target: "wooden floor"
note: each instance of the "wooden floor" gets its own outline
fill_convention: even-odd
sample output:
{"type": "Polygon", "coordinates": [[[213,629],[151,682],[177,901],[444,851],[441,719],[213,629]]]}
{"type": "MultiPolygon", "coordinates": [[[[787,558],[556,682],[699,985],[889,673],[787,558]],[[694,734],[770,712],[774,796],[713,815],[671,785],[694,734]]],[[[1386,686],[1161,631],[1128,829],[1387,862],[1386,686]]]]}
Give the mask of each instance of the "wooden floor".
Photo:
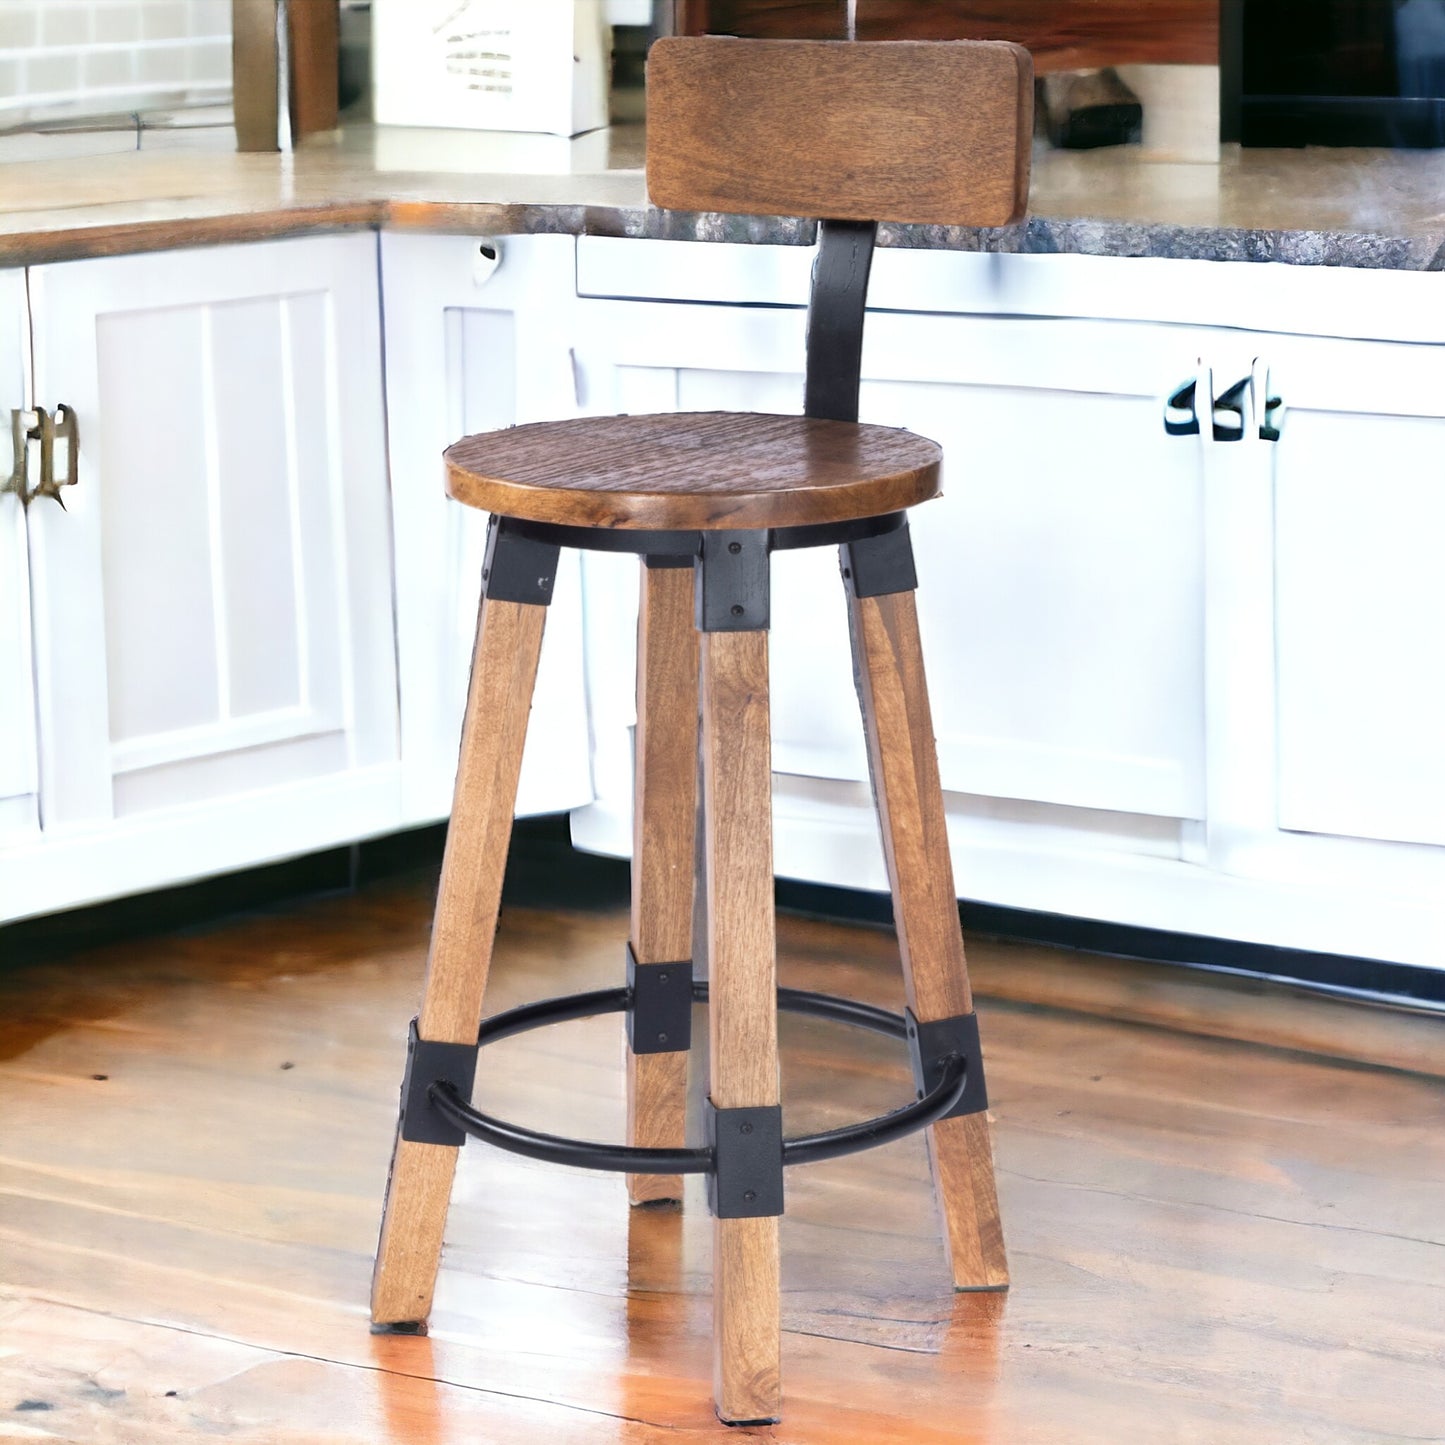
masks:
{"type": "MultiPolygon", "coordinates": [[[[406,1028],[419,991],[432,883],[413,878],[214,929],[0,972],[0,1439],[105,1442],[401,1442],[424,1445],[725,1439],[709,1408],[709,1224],[695,1179],[684,1212],[627,1209],[621,1178],[539,1166],[472,1145],[463,1154],[430,1338],[373,1337],[367,1330],[368,1285],[406,1028]]],[[[1292,998],[1267,989],[1002,945],[974,947],[1013,1287],[1006,1296],[950,1293],[920,1139],[790,1173],[784,1245],[784,1423],[745,1434],[786,1442],[966,1442],[1136,1445],[1445,1440],[1445,1026],[1438,1020],[1292,998]],[[1417,1069],[1385,1068],[1303,1052],[1333,1038],[1417,1069]],[[1203,1037],[1232,1024],[1297,1048],[1203,1037]],[[1101,1017],[1113,1004],[1202,1032],[1101,1017]]],[[[484,1056],[477,1098],[527,1123],[602,1137],[621,1136],[620,1022],[613,1016],[499,1043],[484,1056]]],[[[891,1042],[813,1019],[784,1021],[784,1083],[791,1133],[903,1102],[907,1074],[891,1042]]],[[[625,909],[552,913],[513,907],[505,914],[491,1006],[621,980],[625,909]]],[[[901,996],[888,934],[786,918],[780,930],[783,981],[896,1004],[901,996]]]]}

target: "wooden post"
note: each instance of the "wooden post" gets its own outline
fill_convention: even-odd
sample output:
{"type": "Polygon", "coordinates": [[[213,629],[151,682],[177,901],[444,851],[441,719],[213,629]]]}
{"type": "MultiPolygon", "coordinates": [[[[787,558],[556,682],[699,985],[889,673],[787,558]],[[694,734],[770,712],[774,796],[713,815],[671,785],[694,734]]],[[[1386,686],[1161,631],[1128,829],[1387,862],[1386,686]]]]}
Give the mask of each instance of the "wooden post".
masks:
{"type": "MultiPolygon", "coordinates": [[[[642,563],[638,644],[631,922],[632,951],[639,965],[685,961],[692,953],[698,690],[698,643],[693,621],[693,568],[652,568],[642,563]]],[[[629,1144],[645,1147],[681,1147],[685,1142],[688,1051],[635,1054],[627,1050],[627,1135],[629,1144]]],[[[633,1204],[682,1200],[682,1176],[627,1175],[628,1196],[633,1204]]]]}
{"type": "MultiPolygon", "coordinates": [[[[776,972],[771,833],[771,780],[767,631],[703,633],[701,643],[703,770],[710,989],[711,1102],[719,1109],[778,1105],[780,1099],[776,1014],[776,972]]],[[[729,1424],[778,1419],[781,1404],[779,1218],[775,1217],[714,1219],[714,1386],[717,1414],[729,1424]]]]}
{"type": "Polygon", "coordinates": [[[278,0],[232,0],[233,104],[238,150],[272,152],[279,150],[279,77],[278,0]]]}
{"type": "MultiPolygon", "coordinates": [[[[920,1021],[927,1022],[973,1011],[962,939],[918,628],[915,595],[911,590],[849,601],[855,664],[909,1005],[920,1021]]],[[[948,1118],[926,1131],[954,1286],[961,1290],[1004,1289],[1008,1280],[986,1113],[948,1118]]]]}
{"type": "MultiPolygon", "coordinates": [[[[524,741],[547,607],[487,599],[482,602],[451,819],[447,837],[418,1031],[420,1038],[439,1042],[476,1043],[497,921],[524,741]]],[[[397,1134],[371,1291],[375,1324],[421,1324],[430,1311],[458,1148],[404,1140],[397,1134]]]]}

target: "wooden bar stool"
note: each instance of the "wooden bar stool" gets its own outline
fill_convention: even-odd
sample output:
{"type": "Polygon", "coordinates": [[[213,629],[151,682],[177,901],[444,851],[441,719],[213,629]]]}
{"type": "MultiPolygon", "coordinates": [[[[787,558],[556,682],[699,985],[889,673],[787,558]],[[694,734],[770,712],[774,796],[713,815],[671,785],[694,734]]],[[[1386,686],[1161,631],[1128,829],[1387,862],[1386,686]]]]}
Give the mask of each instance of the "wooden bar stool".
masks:
{"type": "Polygon", "coordinates": [[[468,1134],[537,1158],[626,1172],[633,1203],[679,1198],[682,1173],[707,1173],[714,1227],[715,1405],[727,1423],[774,1421],[780,1413],[779,1237],[784,1165],[846,1153],[925,1127],[956,1288],[1007,1287],[975,1017],[966,972],[918,630],[906,509],[938,494],[940,448],[926,438],[857,421],[863,314],[877,221],[994,227],[1018,220],[1026,205],[1033,86],[1028,53],[1004,43],[753,42],[710,38],[660,40],[649,55],[647,181],[655,204],[681,210],[823,216],[809,317],[805,415],[693,414],[583,418],[469,437],[447,450],[450,495],[493,514],[472,677],[422,1008],[413,1026],[371,1301],[376,1327],[420,1332],[430,1308],[458,1148],[468,1134]],[[632,917],[627,986],[524,1007],[480,1022],[543,623],[560,546],[636,552],[642,560],[632,917]],[[909,1009],[904,1015],[776,986],[771,840],[768,645],[770,551],[839,545],[859,688],[902,955],[909,1009]],[[484,1115],[469,1104],[479,1045],[542,1023],[621,1010],[628,1024],[628,1144],[608,1145],[548,1136],[484,1115]],[[852,1022],[905,1040],[913,1060],[918,1097],[888,1116],[801,1139],[782,1138],[775,1009],[780,1006],[852,1022]],[[683,1130],[691,1005],[710,1000],[709,1139],[689,1148],[683,1130]],[[692,977],[695,889],[710,979],[692,977]],[[704,837],[699,877],[692,869],[699,770],[704,837]]]}

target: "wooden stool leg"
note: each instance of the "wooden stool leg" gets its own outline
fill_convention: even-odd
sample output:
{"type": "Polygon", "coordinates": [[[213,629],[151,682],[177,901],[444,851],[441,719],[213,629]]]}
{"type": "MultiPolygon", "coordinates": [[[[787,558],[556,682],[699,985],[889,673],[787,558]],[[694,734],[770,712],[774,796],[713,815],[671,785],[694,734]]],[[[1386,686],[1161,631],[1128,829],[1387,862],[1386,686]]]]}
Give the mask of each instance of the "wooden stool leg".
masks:
{"type": "MultiPolygon", "coordinates": [[[[693,568],[653,567],[643,562],[639,620],[631,922],[631,949],[638,969],[685,962],[692,954],[698,687],[698,643],[693,621],[693,568]]],[[[687,1099],[688,1048],[674,1047],[654,1052],[627,1051],[627,1139],[634,1146],[675,1148],[684,1146],[687,1099]]],[[[682,1176],[627,1175],[628,1196],[633,1204],[682,1200],[682,1176]]],[[[683,985],[691,970],[680,970],[674,981],[683,985]]]]}
{"type": "MultiPolygon", "coordinates": [[[[912,589],[859,598],[850,591],[850,618],[856,672],[893,901],[909,1006],[921,1023],[973,1013],[954,885],[934,739],[912,589]]],[[[936,1191],[945,1224],[945,1241],[955,1288],[973,1290],[1006,1289],[1008,1279],[986,1112],[947,1118],[927,1130],[936,1191]]]]}
{"type": "MultiPolygon", "coordinates": [[[[701,634],[703,777],[710,1000],[710,1100],[718,1110],[778,1105],[780,1101],[776,1016],[776,973],[771,834],[771,774],[768,686],[768,634],[762,630],[701,634]]],[[[717,1414],[729,1423],[772,1421],[780,1412],[780,1296],[778,1216],[714,1219],[714,1389],[717,1414]]]]}
{"type": "MultiPolygon", "coordinates": [[[[486,598],[481,609],[450,825],[448,830],[418,1032],[425,1041],[476,1043],[497,920],[523,747],[547,607],[486,598]]],[[[372,1321],[378,1325],[421,1325],[430,1311],[458,1148],[406,1140],[397,1132],[372,1287],[372,1321]]]]}

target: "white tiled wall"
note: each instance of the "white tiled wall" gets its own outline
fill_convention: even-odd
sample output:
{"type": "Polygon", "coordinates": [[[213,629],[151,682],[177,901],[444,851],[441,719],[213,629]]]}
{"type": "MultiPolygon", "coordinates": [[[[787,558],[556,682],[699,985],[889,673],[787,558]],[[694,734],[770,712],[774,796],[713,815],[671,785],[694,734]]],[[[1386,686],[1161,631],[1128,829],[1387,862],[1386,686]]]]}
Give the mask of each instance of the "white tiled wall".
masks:
{"type": "Polygon", "coordinates": [[[33,121],[229,101],[231,88],[230,0],[0,0],[0,130],[33,121]]]}

